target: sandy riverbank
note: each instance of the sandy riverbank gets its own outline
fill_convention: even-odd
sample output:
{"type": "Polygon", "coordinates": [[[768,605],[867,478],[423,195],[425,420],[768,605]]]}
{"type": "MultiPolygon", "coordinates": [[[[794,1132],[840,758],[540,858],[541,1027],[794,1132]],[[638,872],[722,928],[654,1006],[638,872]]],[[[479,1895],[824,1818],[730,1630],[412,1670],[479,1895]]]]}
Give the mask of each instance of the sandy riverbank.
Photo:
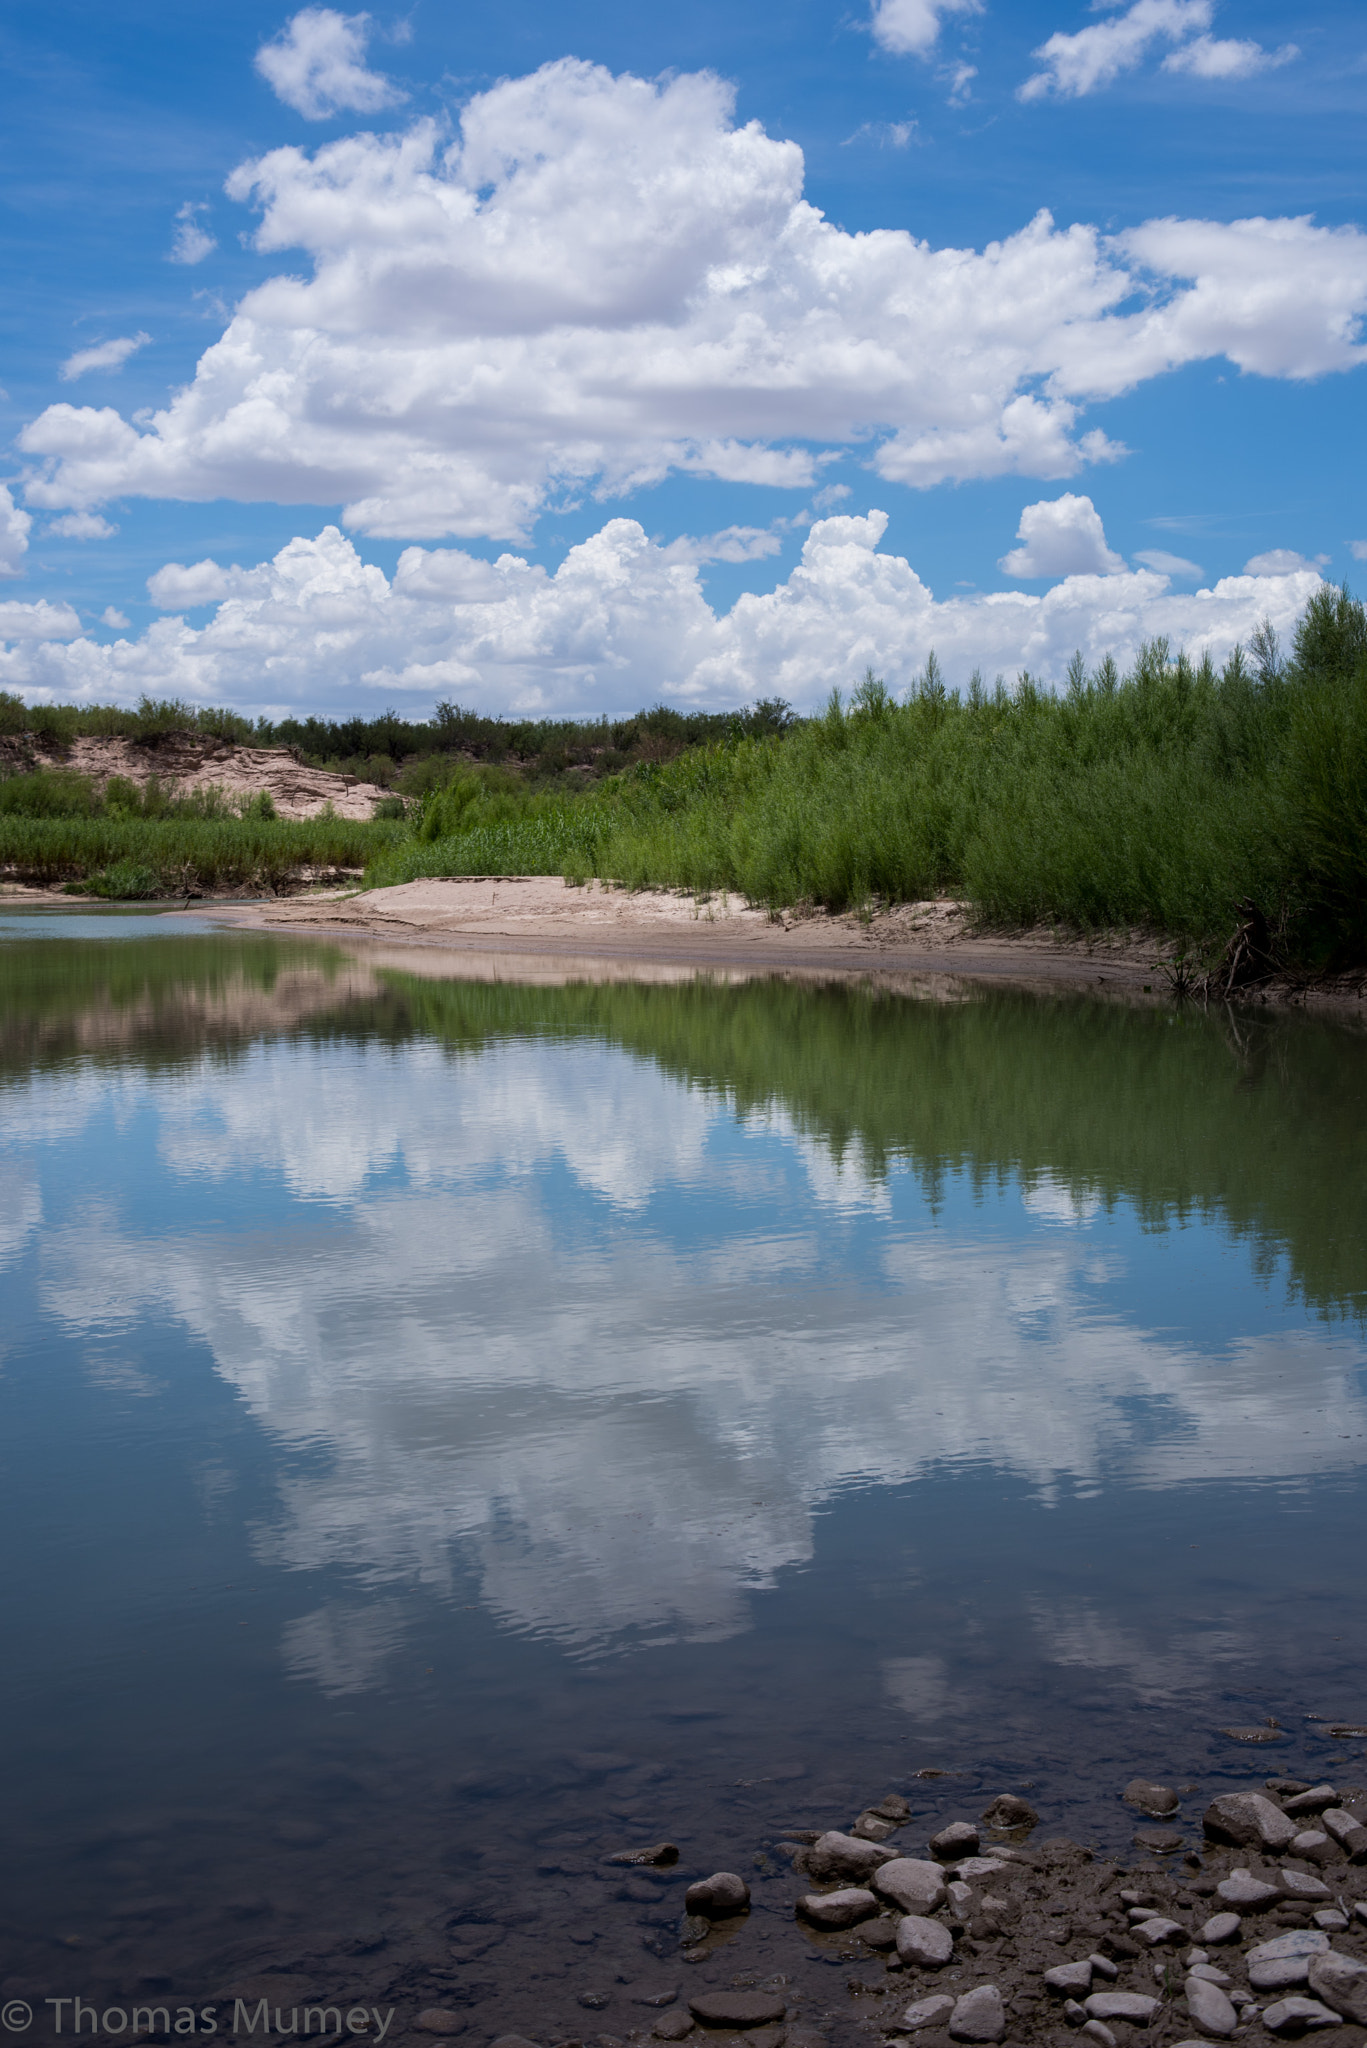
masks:
{"type": "Polygon", "coordinates": [[[1163,943],[1136,933],[1082,942],[1045,931],[1005,934],[976,932],[966,905],[948,901],[903,905],[871,915],[784,912],[775,918],[732,895],[700,899],[684,892],[627,890],[597,883],[578,889],[555,877],[495,877],[474,879],[427,879],[380,890],[324,893],[272,903],[225,905],[213,912],[226,923],[249,928],[375,938],[469,954],[535,953],[547,958],[570,952],[582,959],[758,971],[889,971],[1108,989],[1133,994],[1166,992],[1163,943]]]}

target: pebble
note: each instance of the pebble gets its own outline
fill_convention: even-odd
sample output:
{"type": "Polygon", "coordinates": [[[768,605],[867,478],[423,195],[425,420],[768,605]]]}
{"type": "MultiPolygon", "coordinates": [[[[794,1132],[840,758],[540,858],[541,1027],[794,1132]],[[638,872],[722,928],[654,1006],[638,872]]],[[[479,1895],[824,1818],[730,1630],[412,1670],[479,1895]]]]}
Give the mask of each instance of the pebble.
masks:
{"type": "Polygon", "coordinates": [[[915,2002],[907,2007],[896,2024],[899,2030],[913,2032],[932,2026],[939,2026],[946,2021],[954,2008],[955,2000],[946,1994],[937,1994],[915,2002]]]}
{"type": "Polygon", "coordinates": [[[1118,1965],[1111,1959],[1098,1953],[1093,1953],[1088,1958],[1094,1974],[1113,1983],[1119,1975],[1118,1965]]]}
{"type": "Polygon", "coordinates": [[[1111,2029],[1099,2020],[1087,2020],[1079,2030],[1081,2037],[1097,2042],[1101,2048],[1117,2048],[1117,2038],[1111,2029]]]}
{"type": "Polygon", "coordinates": [[[947,1896],[945,1879],[939,1865],[918,1859],[899,1858],[884,1863],[873,1875],[873,1884],[880,1893],[908,1913],[929,1914],[944,1903],[947,1896]]]}
{"type": "Polygon", "coordinates": [[[858,1817],[850,1832],[854,1838],[878,1842],[884,1841],[895,1832],[899,1824],[889,1820],[871,1810],[867,1810],[858,1817]]]}
{"type": "Polygon", "coordinates": [[[956,1873],[961,1879],[971,1878],[980,1878],[997,1874],[1009,1868],[1010,1864],[1001,1857],[969,1855],[955,1865],[956,1873]]]}
{"type": "Polygon", "coordinates": [[[881,1950],[895,1949],[897,1928],[900,1923],[897,1916],[885,1913],[876,1919],[862,1924],[859,1937],[867,1946],[881,1950]]]}
{"type": "Polygon", "coordinates": [[[1347,1810],[1340,1808],[1328,1808],[1321,1814],[1321,1825],[1353,1861],[1367,1860],[1367,1829],[1347,1810]]]}
{"type": "Polygon", "coordinates": [[[1228,1987],[1232,1981],[1229,1974],[1206,1962],[1201,1962],[1190,1966],[1189,1976],[1217,1985],[1222,1988],[1228,1987]]]}
{"type": "Polygon", "coordinates": [[[1206,1921],[1200,1930],[1200,1939],[1204,1942],[1217,1946],[1230,1941],[1237,1937],[1242,1926],[1238,1913],[1226,1911],[1214,1915],[1206,1921]]]}
{"type": "Polygon", "coordinates": [[[1189,1938],[1188,1930],[1178,1922],[1162,1916],[1154,1916],[1135,1926],[1132,1930],[1135,1937],[1151,1948],[1167,1943],[1186,1942],[1189,1938]]]}
{"type": "Polygon", "coordinates": [[[1298,1794],[1286,1798],[1283,1802],[1283,1811],[1293,1817],[1321,1813],[1327,1808],[1336,1806],[1338,1797],[1335,1787],[1326,1783],[1318,1785],[1298,1794]]]}
{"type": "Polygon", "coordinates": [[[957,1999],[950,2015],[948,2029],[952,2040],[976,2043],[995,2043],[1001,2041],[1006,2031],[1006,2012],[1000,1992],[995,1984],[977,1985],[957,1999]]]}
{"type": "Polygon", "coordinates": [[[1043,1981],[1048,1990],[1058,1997],[1069,1997],[1084,1996],[1090,1991],[1093,1973],[1093,1965],[1090,1959],[1056,1966],[1044,1972],[1043,1981]]]}
{"type": "Polygon", "coordinates": [[[1311,1900],[1330,1899],[1333,1895],[1329,1887],[1320,1879],[1307,1873],[1283,1868],[1280,1873],[1282,1886],[1289,1895],[1295,1898],[1311,1900]]]}
{"type": "Polygon", "coordinates": [[[1147,2026],[1154,2013],[1159,2009],[1161,2001],[1156,1997],[1134,1992],[1094,1992],[1084,2002],[1083,2008],[1088,2017],[1108,2021],[1118,2019],[1134,2025],[1147,2026]]]}
{"type": "Polygon", "coordinates": [[[953,1880],[947,1886],[948,1902],[953,1912],[962,1920],[966,1920],[969,1916],[976,1896],[970,1886],[961,1880],[953,1880]]]}
{"type": "Polygon", "coordinates": [[[1309,1968],[1309,1981],[1312,1991],[1337,2012],[1360,2025],[1367,2025],[1367,1964],[1331,1952],[1312,1958],[1309,1968]]]}
{"type": "Polygon", "coordinates": [[[824,1894],[809,1894],[798,1901],[797,1912],[814,1925],[826,1929],[844,1929],[880,1912],[880,1903],[870,1889],[847,1887],[824,1894]]]}
{"type": "Polygon", "coordinates": [[[1345,1931],[1351,1924],[1347,1916],[1339,1910],[1330,1908],[1317,1911],[1314,1915],[1315,1925],[1329,1933],[1345,1931]]]}
{"type": "Polygon", "coordinates": [[[1236,1870],[1230,1877],[1220,1882],[1216,1888],[1217,1895],[1230,1906],[1257,1909],[1285,1896],[1280,1887],[1255,1878],[1246,1870],[1236,1870]]]}
{"type": "Polygon", "coordinates": [[[980,1845],[979,1828],[968,1822],[955,1822],[942,1829],[930,1838],[928,1846],[935,1857],[945,1861],[953,1861],[961,1857],[977,1855],[980,1845]]]}
{"type": "Polygon", "coordinates": [[[690,2013],[682,2009],[664,2014],[655,2024],[651,2032],[655,2037],[663,2040],[672,2041],[683,2039],[693,2028],[695,2023],[690,2013]]]}
{"type": "Polygon", "coordinates": [[[1324,1830],[1313,1829],[1304,1831],[1295,1837],[1289,1846],[1290,1853],[1304,1860],[1317,1861],[1328,1861],[1336,1859],[1339,1853],[1338,1846],[1324,1830]]]}
{"type": "Polygon", "coordinates": [[[1033,1827],[1038,1824],[1039,1814],[1027,1801],[1016,1795],[1002,1794],[995,1797],[980,1817],[988,1826],[1004,1830],[1033,1827]]]}
{"type": "Polygon", "coordinates": [[[578,2003],[587,2010],[594,2011],[603,2011],[610,2002],[610,1995],[604,1991],[584,1991],[578,1995],[578,2003]]]}
{"type": "Polygon", "coordinates": [[[1180,1831],[1170,1829],[1140,1828],[1133,1833],[1136,1845],[1153,1853],[1165,1855],[1173,1853],[1182,1847],[1185,1837],[1180,1831]]]}
{"type": "Polygon", "coordinates": [[[1188,1976],[1184,1989],[1189,2014],[1203,2033],[1223,2039],[1233,2034],[1238,2023],[1235,2009],[1222,1987],[1202,1977],[1188,1976]]]}
{"type": "Polygon", "coordinates": [[[1211,1802],[1203,1818],[1204,1831],[1210,1839],[1240,1846],[1258,1846],[1275,1851],[1285,1849],[1300,1830],[1272,1800],[1260,1793],[1235,1793],[1221,1796],[1211,1802]]]}
{"type": "Polygon", "coordinates": [[[896,1933],[896,1949],[903,1962],[929,1968],[940,1968],[951,1959],[953,1952],[953,1938],[948,1928],[940,1923],[917,1914],[908,1914],[901,1920],[896,1933]]]}
{"type": "Polygon", "coordinates": [[[1154,1818],[1164,1818],[1177,1811],[1180,1804],[1179,1796],[1174,1789],[1144,1780],[1134,1779],[1127,1785],[1123,1794],[1124,1801],[1154,1818]]]}
{"type": "Polygon", "coordinates": [[[689,2007],[694,2018],[705,2023],[746,2028],[782,2020],[785,2012],[785,2001],[781,1996],[762,1991],[730,1989],[701,1993],[689,2000],[689,2007]]]}
{"type": "Polygon", "coordinates": [[[679,1860],[679,1849],[674,1843],[662,1842],[639,1850],[622,1850],[611,1854],[604,1860],[613,1865],[662,1866],[672,1865],[679,1860]]]}
{"type": "Polygon", "coordinates": [[[1251,1989],[1258,1992],[1284,1991],[1292,1987],[1307,1984],[1309,1976],[1309,1959],[1303,1955],[1293,1955],[1249,1964],[1248,1976],[1251,1989]]]}
{"type": "Polygon", "coordinates": [[[452,2036],[463,2031],[467,2023],[466,2019],[453,2010],[444,2008],[430,2008],[418,2014],[411,2025],[417,2030],[438,2035],[452,2036]]]}
{"type": "Polygon", "coordinates": [[[1309,2029],[1340,2025],[1339,2016],[1315,1999],[1298,1996],[1291,1996],[1264,2009],[1261,2015],[1263,2025],[1274,2033],[1296,2034],[1309,2029]]]}
{"type": "Polygon", "coordinates": [[[806,1852],[806,1865],[811,1875],[819,1880],[843,1877],[861,1879],[868,1879],[878,1867],[895,1860],[895,1852],[875,1843],[858,1839],[835,1830],[824,1833],[806,1852]]]}
{"type": "Polygon", "coordinates": [[[684,1902],[687,1912],[712,1919],[724,1918],[746,1910],[750,1902],[750,1888],[737,1873],[718,1872],[705,1879],[692,1884],[686,1889],[684,1902]]]}
{"type": "Polygon", "coordinates": [[[1222,1728],[1219,1732],[1231,1740],[1252,1745],[1273,1743],[1283,1739],[1280,1729],[1273,1725],[1265,1723],[1253,1726],[1235,1726],[1222,1728]]]}

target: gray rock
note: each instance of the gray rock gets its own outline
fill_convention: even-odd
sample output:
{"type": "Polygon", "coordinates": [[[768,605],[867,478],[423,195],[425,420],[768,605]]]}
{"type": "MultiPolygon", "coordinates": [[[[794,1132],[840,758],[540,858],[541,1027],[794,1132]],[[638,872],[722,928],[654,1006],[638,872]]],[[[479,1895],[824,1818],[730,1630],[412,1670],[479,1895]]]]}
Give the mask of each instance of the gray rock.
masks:
{"type": "Polygon", "coordinates": [[[1135,1937],[1150,1948],[1173,1943],[1186,1943],[1189,1939],[1188,1930],[1178,1922],[1162,1916],[1154,1916],[1133,1927],[1132,1931],[1135,1937]]]}
{"type": "Polygon", "coordinates": [[[1284,1739],[1280,1726],[1273,1721],[1250,1726],[1234,1726],[1222,1728],[1219,1732],[1231,1740],[1246,1744],[1255,1745],[1275,1743],[1284,1739]]]}
{"type": "Polygon", "coordinates": [[[1325,1863],[1338,1860],[1342,1853],[1338,1845],[1327,1833],[1320,1829],[1308,1829],[1297,1835],[1289,1846],[1289,1853],[1303,1860],[1325,1863]]]}
{"type": "Polygon", "coordinates": [[[1029,1829],[1038,1824],[1039,1816],[1035,1809],[1025,1800],[1017,1795],[1002,1794],[996,1796],[980,1816],[981,1820],[992,1827],[1003,1830],[1029,1829]]]}
{"type": "Polygon", "coordinates": [[[1136,1846],[1157,1854],[1166,1855],[1174,1853],[1181,1848],[1185,1837],[1180,1831],[1171,1829],[1139,1828],[1133,1833],[1136,1846]]]}
{"type": "Polygon", "coordinates": [[[669,1842],[662,1842],[637,1850],[624,1850],[612,1853],[604,1859],[608,1864],[663,1867],[677,1863],[679,1856],[678,1846],[669,1842]]]}
{"type": "Polygon", "coordinates": [[[1328,1937],[1320,1931],[1308,1929],[1296,1929],[1257,1945],[1246,1952],[1246,1961],[1253,1963],[1297,1957],[1306,1958],[1327,1952],[1329,1948],[1328,1937]]]}
{"type": "Polygon", "coordinates": [[[704,1992],[690,1999],[689,2006],[694,2018],[708,2024],[746,2028],[782,2020],[785,2012],[785,2002],[782,1996],[763,1991],[730,1989],[704,1992]]]}
{"type": "Polygon", "coordinates": [[[1121,2020],[1133,2025],[1146,2026],[1160,2007],[1161,2000],[1143,1993],[1109,1991],[1092,1993],[1084,2002],[1084,2009],[1088,2017],[1108,2022],[1112,2020],[1121,2020]]]}
{"type": "Polygon", "coordinates": [[[1079,2030],[1080,2037],[1098,2043],[1100,2048],[1117,2048],[1117,2038],[1111,2029],[1099,2020],[1086,2020],[1079,2030]]]}
{"type": "Polygon", "coordinates": [[[896,1794],[888,1794],[865,1811],[898,1825],[904,1824],[911,1818],[912,1808],[904,1796],[896,1794]]]}
{"type": "Polygon", "coordinates": [[[594,2011],[602,2011],[610,2004],[610,1994],[602,1991],[589,1990],[578,1994],[578,2003],[587,2010],[594,2011]]]}
{"type": "Polygon", "coordinates": [[[750,1902],[750,1888],[739,1875],[731,1872],[719,1872],[692,1884],[686,1889],[684,1902],[687,1912],[710,1919],[725,1918],[747,1909],[750,1902]]]}
{"type": "Polygon", "coordinates": [[[954,2009],[955,1999],[947,1994],[936,1994],[917,2001],[907,2007],[895,2024],[899,2031],[915,2032],[927,2027],[943,2025],[954,2009]]]}
{"type": "Polygon", "coordinates": [[[1294,1898],[1311,1901],[1325,1900],[1333,1896],[1329,1886],[1320,1879],[1309,1874],[1285,1868],[1280,1872],[1281,1884],[1286,1893],[1294,1898]]]}
{"type": "Polygon", "coordinates": [[[934,1857],[946,1861],[953,1861],[964,1856],[976,1856],[979,1850],[980,1840],[978,1827],[966,1822],[955,1822],[942,1829],[930,1838],[929,1847],[934,1857]]]}
{"type": "Polygon", "coordinates": [[[866,1881],[879,1866],[895,1860],[895,1852],[877,1844],[834,1831],[822,1834],[805,1852],[806,1866],[811,1876],[819,1881],[842,1878],[866,1881]]]}
{"type": "Polygon", "coordinates": [[[1111,1959],[1098,1953],[1094,1953],[1087,1957],[1094,1975],[1113,1983],[1119,1975],[1118,1965],[1111,1959]]]}
{"type": "Polygon", "coordinates": [[[1347,1915],[1335,1908],[1317,1910],[1313,1917],[1317,1927],[1329,1933],[1342,1932],[1351,1925],[1347,1915]]]}
{"type": "Polygon", "coordinates": [[[638,1994],[634,2002],[655,2008],[664,2008],[674,2004],[678,1996],[677,1986],[669,1986],[653,1992],[638,1994]]]}
{"type": "Polygon", "coordinates": [[[822,1929],[843,1929],[870,1918],[880,1911],[880,1902],[869,1889],[847,1887],[823,1894],[809,1894],[798,1901],[797,1910],[802,1917],[822,1929]]]}
{"type": "Polygon", "coordinates": [[[415,2030],[442,2036],[450,2036],[463,2032],[467,2024],[466,2018],[452,2010],[444,2008],[430,2008],[418,2014],[411,2024],[415,2030]]]}
{"type": "Polygon", "coordinates": [[[1274,2033],[1292,2035],[1306,2031],[1340,2024],[1339,2015],[1314,1999],[1300,1996],[1291,1996],[1266,2008],[1261,2015],[1263,2025],[1274,2033]]]}
{"type": "Polygon", "coordinates": [[[1223,2040],[1233,2034],[1238,2023],[1235,2008],[1222,1988],[1202,1977],[1188,1976],[1184,1987],[1187,2006],[1193,2020],[1203,2033],[1223,2040]]]}
{"type": "Polygon", "coordinates": [[[1304,1955],[1292,1955],[1248,1964],[1248,1976],[1251,1989],[1258,1993],[1281,1992],[1309,1983],[1309,1959],[1304,1955]]]}
{"type": "Polygon", "coordinates": [[[1123,1796],[1124,1800],[1142,1812],[1155,1818],[1165,1818],[1178,1810],[1180,1802],[1177,1792],[1171,1788],[1135,1778],[1126,1786],[1123,1796]]]}
{"type": "Polygon", "coordinates": [[[854,1838],[876,1842],[883,1842],[895,1832],[899,1824],[889,1820],[867,1809],[857,1819],[850,1832],[854,1838]]]}
{"type": "Polygon", "coordinates": [[[929,1914],[945,1902],[947,1894],[944,1874],[937,1864],[917,1859],[900,1858],[886,1862],[873,1873],[873,1884],[877,1891],[907,1912],[929,1914]]]}
{"type": "Polygon", "coordinates": [[[903,1962],[927,1968],[940,1968],[951,1959],[953,1952],[953,1939],[948,1928],[934,1920],[912,1913],[901,1920],[896,1933],[896,1949],[903,1962]]]}
{"type": "Polygon", "coordinates": [[[673,2041],[683,2039],[693,2028],[695,2023],[690,2013],[684,2010],[668,2012],[656,2021],[652,2029],[653,2036],[662,2040],[673,2041]]]}
{"type": "Polygon", "coordinates": [[[1356,1817],[1345,1809],[1330,1807],[1321,1814],[1321,1826],[1353,1861],[1367,1860],[1367,1830],[1356,1817]]]}
{"type": "Polygon", "coordinates": [[[1235,1939],[1241,1931],[1241,1922],[1238,1914],[1229,1910],[1212,1915],[1199,1930],[1199,1940],[1214,1947],[1235,1939]]]}
{"type": "Polygon", "coordinates": [[[1311,1959],[1308,1975],[1311,1989],[1319,1999],[1343,2016],[1361,2025],[1367,2025],[1367,1965],[1331,1951],[1311,1959]]]}
{"type": "Polygon", "coordinates": [[[1316,1814],[1337,1805],[1338,1797],[1335,1787],[1327,1784],[1320,1784],[1302,1793],[1288,1797],[1282,1803],[1284,1812],[1293,1817],[1316,1814]]]}
{"type": "Polygon", "coordinates": [[[1240,1846],[1256,1846],[1275,1851],[1285,1849],[1300,1830],[1273,1801],[1260,1793],[1237,1793],[1220,1796],[1209,1805],[1203,1818],[1204,1833],[1212,1840],[1240,1846]]]}
{"type": "Polygon", "coordinates": [[[1080,2028],[1087,2023],[1087,2018],[1084,2008],[1077,2000],[1070,1998],[1063,2003],[1062,2015],[1069,2026],[1080,2028]]]}
{"type": "Polygon", "coordinates": [[[1001,2041],[1006,2031],[1006,2014],[1000,1991],[995,1984],[977,1985],[957,1999],[949,2019],[950,2039],[974,2043],[995,2043],[1001,2041]]]}
{"type": "Polygon", "coordinates": [[[969,1917],[976,1896],[970,1885],[960,1880],[953,1880],[947,1884],[948,1901],[951,1911],[964,1921],[969,1917]]]}
{"type": "Polygon", "coordinates": [[[999,1874],[1011,1866],[1004,1858],[990,1856],[966,1856],[954,1866],[956,1875],[961,1879],[972,1878],[976,1879],[999,1874]]]}
{"type": "Polygon", "coordinates": [[[1202,1961],[1191,1964],[1188,1975],[1213,1984],[1226,1989],[1232,1981],[1228,1973],[1207,1962],[1202,1961]]]}
{"type": "Polygon", "coordinates": [[[1043,1983],[1050,1992],[1059,1997],[1084,1997],[1090,1992],[1093,1974],[1093,1965],[1090,1959],[1059,1965],[1045,1971],[1043,1975],[1043,1983]]]}
{"type": "Polygon", "coordinates": [[[1246,1870],[1237,1870],[1216,1886],[1216,1894],[1226,1905],[1245,1910],[1259,1910],[1286,1896],[1280,1887],[1255,1878],[1246,1870]]]}

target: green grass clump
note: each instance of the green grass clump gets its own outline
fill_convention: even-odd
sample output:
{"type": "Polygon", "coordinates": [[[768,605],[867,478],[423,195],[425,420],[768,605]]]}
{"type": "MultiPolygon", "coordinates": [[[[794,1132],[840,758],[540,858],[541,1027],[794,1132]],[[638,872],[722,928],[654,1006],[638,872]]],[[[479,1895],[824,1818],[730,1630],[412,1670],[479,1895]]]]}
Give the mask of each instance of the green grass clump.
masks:
{"type": "Polygon", "coordinates": [[[119,816],[34,817],[0,813],[0,865],[25,880],[50,884],[83,884],[90,894],[139,897],[224,889],[275,890],[295,882],[303,870],[361,870],[403,827],[322,817],[297,822],[258,816],[212,818],[119,816]]]}

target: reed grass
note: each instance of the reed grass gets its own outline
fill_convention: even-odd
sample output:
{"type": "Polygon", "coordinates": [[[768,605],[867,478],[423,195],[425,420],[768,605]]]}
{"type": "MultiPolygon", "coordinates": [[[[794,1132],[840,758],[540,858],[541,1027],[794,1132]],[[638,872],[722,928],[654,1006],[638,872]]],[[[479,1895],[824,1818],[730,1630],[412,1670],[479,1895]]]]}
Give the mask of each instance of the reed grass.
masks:
{"type": "Polygon", "coordinates": [[[293,821],[259,817],[29,816],[0,812],[0,864],[21,879],[49,884],[83,883],[90,894],[133,898],[225,889],[277,889],[297,879],[303,870],[360,870],[404,828],[399,824],[358,822],[326,817],[293,821]]]}

